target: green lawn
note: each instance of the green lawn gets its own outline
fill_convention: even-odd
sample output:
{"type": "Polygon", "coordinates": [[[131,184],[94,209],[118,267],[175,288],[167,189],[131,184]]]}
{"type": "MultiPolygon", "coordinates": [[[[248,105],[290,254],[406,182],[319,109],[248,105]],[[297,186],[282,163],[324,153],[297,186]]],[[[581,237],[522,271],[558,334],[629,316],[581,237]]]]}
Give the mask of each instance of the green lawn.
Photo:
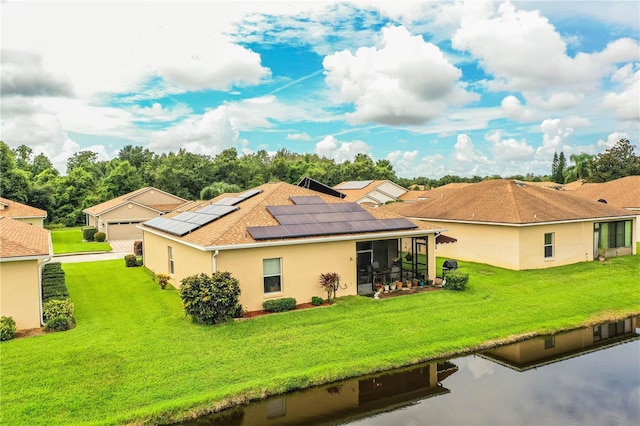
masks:
{"type": "Polygon", "coordinates": [[[51,232],[54,254],[63,254],[89,252],[111,251],[112,249],[108,242],[83,242],[82,228],[76,227],[74,228],[52,229],[51,232]]]}
{"type": "Polygon", "coordinates": [[[217,326],[195,326],[182,313],[178,291],[160,289],[144,268],[125,268],[123,260],[64,264],[71,297],[76,306],[77,327],[70,331],[8,341],[1,344],[1,425],[158,423],[178,419],[206,409],[258,397],[479,348],[491,341],[505,341],[529,334],[553,332],[589,322],[640,314],[640,294],[637,277],[640,270],[639,255],[544,270],[515,272],[479,264],[460,262],[461,267],[472,276],[466,292],[438,291],[381,300],[353,296],[343,298],[332,306],[260,317],[217,326]]]}

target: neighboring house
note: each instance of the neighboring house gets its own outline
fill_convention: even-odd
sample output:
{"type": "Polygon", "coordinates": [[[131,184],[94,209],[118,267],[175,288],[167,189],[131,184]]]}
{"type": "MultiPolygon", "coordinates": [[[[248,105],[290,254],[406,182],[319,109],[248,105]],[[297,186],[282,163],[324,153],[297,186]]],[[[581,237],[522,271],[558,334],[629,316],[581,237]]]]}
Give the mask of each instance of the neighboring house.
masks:
{"type": "Polygon", "coordinates": [[[610,205],[626,209],[637,215],[638,219],[636,221],[637,226],[636,231],[636,237],[640,239],[640,176],[628,176],[626,177],[602,183],[588,183],[577,186],[572,190],[565,186],[565,190],[572,191],[569,193],[581,198],[593,201],[598,201],[610,205]]]}
{"type": "Polygon", "coordinates": [[[409,190],[388,180],[367,180],[363,181],[350,181],[342,182],[332,188],[346,195],[345,200],[361,204],[367,204],[375,206],[398,200],[404,194],[409,190]]]}
{"type": "Polygon", "coordinates": [[[509,180],[487,180],[456,190],[441,192],[440,196],[424,201],[409,203],[395,203],[380,208],[410,218],[424,220],[448,229],[446,234],[458,240],[455,244],[443,244],[438,246],[438,256],[489,264],[515,270],[544,268],[593,260],[599,248],[606,250],[606,257],[636,254],[635,217],[631,212],[610,205],[578,198],[567,192],[537,187],[509,180]]]}
{"type": "Polygon", "coordinates": [[[0,316],[11,316],[16,321],[17,329],[27,329],[40,327],[42,318],[41,275],[42,264],[52,258],[53,252],[49,230],[0,215],[0,316]]]}
{"type": "Polygon", "coordinates": [[[224,194],[188,212],[170,214],[142,223],[145,266],[156,273],[169,273],[172,277],[172,284],[178,288],[182,279],[193,274],[227,271],[239,280],[242,293],[240,301],[246,310],[261,310],[264,300],[293,296],[299,304],[309,302],[313,296],[326,297],[319,280],[320,274],[334,272],[339,274],[341,286],[337,296],[373,293],[374,272],[381,279],[392,280],[393,261],[401,255],[403,238],[419,248],[426,247],[423,264],[410,271],[393,271],[404,276],[435,278],[435,238],[442,228],[375,209],[369,209],[333,196],[294,185],[280,182],[265,184],[239,194],[224,194]]]}
{"type": "Polygon", "coordinates": [[[96,227],[98,231],[106,233],[106,239],[110,241],[118,240],[141,239],[142,233],[136,226],[151,218],[163,215],[184,205],[187,201],[181,198],[152,187],[145,187],[83,210],[86,215],[86,225],[96,227]]]}
{"type": "Polygon", "coordinates": [[[47,216],[47,212],[43,210],[0,197],[0,216],[6,216],[22,222],[28,223],[40,227],[44,227],[44,221],[47,216]]]}

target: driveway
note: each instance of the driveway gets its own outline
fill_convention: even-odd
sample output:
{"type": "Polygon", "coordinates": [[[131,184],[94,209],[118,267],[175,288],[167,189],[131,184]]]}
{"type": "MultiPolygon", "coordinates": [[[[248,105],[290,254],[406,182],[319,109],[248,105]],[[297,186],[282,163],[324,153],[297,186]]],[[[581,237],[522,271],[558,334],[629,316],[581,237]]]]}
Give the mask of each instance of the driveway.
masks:
{"type": "Polygon", "coordinates": [[[88,262],[105,260],[124,259],[124,256],[128,254],[133,254],[133,245],[135,240],[118,240],[109,242],[112,248],[112,252],[101,252],[77,254],[56,255],[53,260],[54,262],[67,263],[88,262]]]}

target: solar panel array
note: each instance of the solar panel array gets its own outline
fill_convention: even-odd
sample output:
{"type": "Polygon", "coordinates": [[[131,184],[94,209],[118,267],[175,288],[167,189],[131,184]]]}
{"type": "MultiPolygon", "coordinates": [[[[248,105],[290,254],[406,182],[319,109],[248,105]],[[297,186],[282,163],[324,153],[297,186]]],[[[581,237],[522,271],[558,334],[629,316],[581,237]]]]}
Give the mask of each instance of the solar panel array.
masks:
{"type": "Polygon", "coordinates": [[[391,219],[377,219],[359,205],[355,203],[326,203],[319,197],[314,196],[310,197],[289,197],[296,205],[274,206],[268,206],[267,209],[281,225],[248,227],[247,230],[255,240],[288,238],[333,235],[407,229],[416,229],[416,225],[407,219],[403,218],[391,219]]]}
{"type": "Polygon", "coordinates": [[[194,212],[184,212],[170,218],[162,217],[157,217],[145,222],[144,225],[156,229],[179,236],[183,236],[228,214],[239,209],[237,204],[262,192],[262,190],[251,190],[233,197],[225,197],[194,212]]]}
{"type": "Polygon", "coordinates": [[[334,189],[349,190],[356,190],[365,188],[367,186],[373,182],[375,181],[371,180],[365,180],[363,181],[350,181],[344,182],[333,188],[336,188],[334,189]]]}

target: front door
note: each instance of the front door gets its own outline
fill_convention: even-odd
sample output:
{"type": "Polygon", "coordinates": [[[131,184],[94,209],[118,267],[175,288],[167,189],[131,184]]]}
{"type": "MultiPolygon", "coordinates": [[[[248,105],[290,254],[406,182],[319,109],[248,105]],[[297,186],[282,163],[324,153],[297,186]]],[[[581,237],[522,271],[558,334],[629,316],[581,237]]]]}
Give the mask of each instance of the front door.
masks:
{"type": "Polygon", "coordinates": [[[357,251],[357,281],[358,285],[357,290],[358,294],[368,294],[373,292],[373,284],[372,267],[373,251],[371,250],[357,251]]]}

